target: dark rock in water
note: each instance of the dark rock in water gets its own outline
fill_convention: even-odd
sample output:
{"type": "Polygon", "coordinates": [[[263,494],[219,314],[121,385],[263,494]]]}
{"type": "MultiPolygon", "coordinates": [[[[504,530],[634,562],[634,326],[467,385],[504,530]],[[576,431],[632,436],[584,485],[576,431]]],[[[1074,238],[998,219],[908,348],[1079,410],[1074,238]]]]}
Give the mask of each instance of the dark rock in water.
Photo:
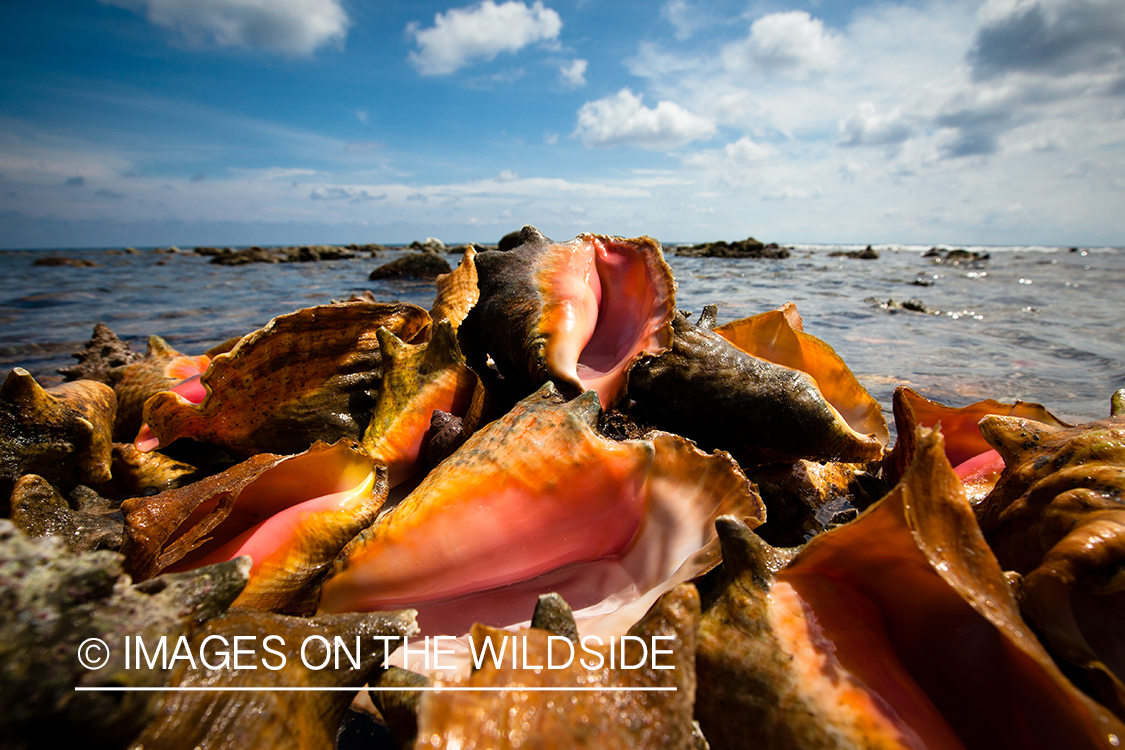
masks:
{"type": "Polygon", "coordinates": [[[303,246],[289,251],[284,261],[289,262],[309,262],[350,259],[355,257],[355,253],[348,249],[332,246],[316,245],[318,246],[303,246]]]}
{"type": "Polygon", "coordinates": [[[388,249],[381,244],[373,243],[359,244],[353,243],[346,246],[346,249],[359,253],[367,253],[373,256],[377,256],[381,252],[388,249]]]}
{"type": "Polygon", "coordinates": [[[930,312],[922,301],[915,298],[912,298],[902,303],[904,309],[920,312],[930,312]]]}
{"type": "Polygon", "coordinates": [[[442,253],[446,252],[446,245],[440,240],[432,237],[428,237],[422,241],[413,241],[407,248],[423,252],[442,253]]]}
{"type": "Polygon", "coordinates": [[[194,248],[193,252],[198,255],[205,256],[216,256],[224,254],[228,254],[232,251],[229,247],[225,248],[219,248],[207,246],[199,246],[194,248]]]}
{"type": "Polygon", "coordinates": [[[235,251],[226,252],[213,256],[210,262],[214,264],[230,266],[236,266],[254,263],[279,263],[283,259],[277,252],[256,246],[235,251]]]}
{"type": "Polygon", "coordinates": [[[79,363],[56,370],[67,381],[86,379],[109,383],[109,371],[116,367],[126,365],[143,358],[142,354],[132,351],[127,343],[121,341],[104,323],[97,323],[94,327],[92,336],[82,351],[72,353],[79,363]]]}
{"type": "Polygon", "coordinates": [[[873,249],[872,245],[868,245],[863,251],[835,251],[829,253],[829,257],[845,257],[855,259],[862,259],[867,260],[879,258],[879,253],[873,249]]]}
{"type": "Polygon", "coordinates": [[[790,254],[789,249],[780,246],[775,243],[765,244],[750,236],[749,238],[731,243],[724,241],[711,242],[688,246],[681,246],[676,249],[676,255],[688,257],[752,258],[779,259],[789,258],[790,254]]]}
{"type": "Polygon", "coordinates": [[[911,283],[916,286],[922,286],[926,287],[933,286],[936,281],[936,277],[932,276],[927,277],[919,276],[911,283]]]}
{"type": "Polygon", "coordinates": [[[522,244],[521,233],[522,230],[517,230],[504,235],[495,248],[500,251],[505,251],[513,249],[522,244]]]}
{"type": "Polygon", "coordinates": [[[931,257],[935,264],[956,265],[967,265],[974,268],[983,266],[989,260],[990,256],[987,252],[971,251],[960,248],[945,250],[935,247],[925,252],[922,257],[931,257]]]}
{"type": "Polygon", "coordinates": [[[893,299],[889,299],[884,302],[873,297],[868,297],[864,301],[888,312],[894,313],[901,310],[905,310],[936,315],[940,314],[939,311],[929,309],[921,300],[914,298],[909,299],[901,303],[893,299]]]}
{"type": "Polygon", "coordinates": [[[56,256],[37,258],[33,263],[33,266],[54,267],[94,267],[100,265],[95,262],[90,260],[56,256]]]}
{"type": "Polygon", "coordinates": [[[440,274],[450,273],[452,269],[447,261],[443,257],[432,252],[419,252],[409,254],[377,268],[369,276],[369,280],[375,280],[411,276],[424,279],[436,279],[440,274]]]}

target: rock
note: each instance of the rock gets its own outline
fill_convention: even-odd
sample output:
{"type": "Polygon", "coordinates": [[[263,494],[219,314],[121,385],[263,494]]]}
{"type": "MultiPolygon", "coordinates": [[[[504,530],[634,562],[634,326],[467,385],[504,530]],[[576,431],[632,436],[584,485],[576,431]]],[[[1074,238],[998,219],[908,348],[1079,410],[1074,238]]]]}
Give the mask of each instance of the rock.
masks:
{"type": "Polygon", "coordinates": [[[100,265],[95,262],[90,260],[56,256],[37,258],[33,263],[33,266],[56,267],[68,266],[69,267],[94,267],[100,265]]]}
{"type": "Polygon", "coordinates": [[[932,257],[935,264],[958,265],[965,265],[975,268],[983,266],[990,258],[988,252],[970,251],[960,248],[945,250],[934,247],[924,253],[922,257],[932,257]]]}
{"type": "Polygon", "coordinates": [[[375,280],[411,276],[424,279],[436,279],[440,274],[450,273],[452,269],[447,261],[442,257],[432,252],[417,252],[406,255],[373,270],[369,276],[369,280],[375,280]]]}
{"type": "Polygon", "coordinates": [[[836,251],[829,253],[829,257],[846,257],[854,259],[862,259],[867,260],[879,258],[879,253],[873,249],[872,245],[868,245],[863,251],[836,251]]]}
{"type": "Polygon", "coordinates": [[[516,230],[503,236],[495,248],[500,251],[505,251],[513,249],[521,244],[521,230],[516,230]]]}
{"type": "Polygon", "coordinates": [[[87,379],[110,384],[109,371],[114,368],[128,364],[144,357],[141,353],[132,351],[127,343],[123,342],[103,323],[97,323],[94,327],[92,336],[83,350],[72,354],[78,361],[77,364],[57,369],[66,381],[87,379]]]}
{"type": "Polygon", "coordinates": [[[224,254],[228,254],[232,251],[229,247],[220,249],[220,248],[205,246],[199,246],[194,248],[194,253],[203,256],[215,256],[224,254]]]}
{"type": "Polygon", "coordinates": [[[134,247],[126,247],[123,251],[127,254],[139,254],[140,251],[134,247]]]}
{"type": "Polygon", "coordinates": [[[377,256],[381,251],[386,250],[385,246],[374,243],[359,244],[353,243],[346,246],[347,249],[358,253],[368,253],[373,256],[377,256]]]}
{"type": "Polygon", "coordinates": [[[887,312],[894,313],[905,310],[935,315],[941,315],[940,311],[932,310],[925,305],[921,300],[914,298],[909,299],[901,303],[893,299],[889,299],[884,302],[873,297],[868,297],[864,301],[887,312]]]}
{"type": "Polygon", "coordinates": [[[676,256],[695,257],[746,258],[784,259],[790,256],[790,249],[779,246],[775,243],[765,244],[750,236],[749,238],[731,243],[724,241],[711,242],[688,246],[681,246],[676,249],[676,256]]]}
{"type": "Polygon", "coordinates": [[[213,256],[210,262],[214,264],[233,266],[243,265],[251,263],[278,263],[282,261],[282,257],[275,251],[256,246],[235,251],[226,252],[213,256]]]}
{"type": "Polygon", "coordinates": [[[355,258],[355,253],[349,249],[333,246],[316,245],[318,246],[303,246],[289,251],[284,262],[309,262],[335,260],[355,258]]]}
{"type": "Polygon", "coordinates": [[[445,252],[446,248],[445,244],[440,240],[432,237],[428,237],[422,242],[416,241],[412,242],[408,247],[413,250],[418,250],[424,252],[441,253],[445,252]]]}

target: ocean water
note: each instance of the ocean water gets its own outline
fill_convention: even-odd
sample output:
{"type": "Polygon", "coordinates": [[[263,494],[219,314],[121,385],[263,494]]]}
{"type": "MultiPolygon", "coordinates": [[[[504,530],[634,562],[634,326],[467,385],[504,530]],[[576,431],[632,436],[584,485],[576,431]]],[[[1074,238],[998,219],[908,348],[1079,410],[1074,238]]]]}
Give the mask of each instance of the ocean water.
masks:
{"type": "MultiPolygon", "coordinates": [[[[1125,384],[1125,248],[967,247],[990,255],[986,262],[966,265],[939,264],[923,254],[930,246],[874,246],[881,256],[874,261],[830,256],[834,251],[861,250],[860,246],[796,245],[787,260],[685,258],[665,250],[678,285],[678,308],[697,312],[706,304],[717,304],[720,324],[777,307],[789,300],[797,304],[806,330],[834,347],[884,409],[889,423],[892,390],[904,384],[928,397],[956,407],[986,398],[1040,402],[1064,419],[1084,421],[1108,416],[1111,393],[1125,384]],[[886,304],[917,300],[927,313],[886,304]]],[[[56,370],[74,362],[98,321],[106,324],[134,349],[143,352],[149,335],[159,335],[184,354],[199,354],[214,345],[263,326],[275,316],[371,290],[380,301],[406,301],[429,307],[434,295],[433,283],[413,280],[367,281],[370,270],[401,255],[402,250],[349,260],[223,267],[193,253],[163,254],[148,250],[130,255],[117,250],[0,251],[0,372],[23,366],[45,386],[62,381],[56,370]],[[34,260],[48,254],[93,260],[97,267],[35,267],[34,260]]]]}

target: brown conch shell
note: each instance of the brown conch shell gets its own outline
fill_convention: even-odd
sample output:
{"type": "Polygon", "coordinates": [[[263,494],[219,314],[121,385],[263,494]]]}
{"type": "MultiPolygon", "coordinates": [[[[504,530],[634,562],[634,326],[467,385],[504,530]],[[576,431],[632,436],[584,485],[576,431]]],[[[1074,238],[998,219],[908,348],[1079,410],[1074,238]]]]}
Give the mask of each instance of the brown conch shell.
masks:
{"type": "Polygon", "coordinates": [[[23,474],[38,474],[62,491],[67,492],[78,484],[96,484],[110,480],[111,474],[112,430],[116,401],[113,391],[104,384],[89,380],[80,380],[61,384],[48,390],[43,389],[25,369],[15,367],[0,386],[0,510],[5,507],[15,483],[23,474]]]}
{"type": "Polygon", "coordinates": [[[381,357],[375,332],[382,326],[408,343],[428,334],[430,319],[425,310],[414,305],[351,302],[308,308],[276,318],[260,330],[245,336],[230,352],[216,356],[200,380],[207,394],[198,405],[172,392],[161,392],[145,403],[144,420],[157,439],[137,447],[146,451],[184,437],[215,443],[240,456],[263,452],[294,454],[304,450],[315,441],[334,442],[344,436],[358,441],[363,434],[371,406],[368,393],[376,389],[381,375],[381,357]]]}
{"type": "Polygon", "coordinates": [[[169,390],[186,379],[198,375],[206,369],[211,359],[209,355],[189,356],[180,353],[159,336],[154,335],[149,337],[145,356],[128,364],[115,368],[109,372],[109,382],[113,387],[118,400],[118,407],[114,428],[114,439],[118,441],[132,441],[141,425],[143,408],[147,399],[159,392],[169,390]]]}
{"type": "Polygon", "coordinates": [[[549,382],[505,416],[479,430],[426,477],[410,495],[347,546],[336,569],[322,590],[321,611],[336,612],[410,607],[419,610],[419,623],[427,633],[461,635],[475,622],[499,627],[521,622],[543,592],[558,591],[574,606],[580,619],[596,610],[601,613],[598,627],[615,627],[620,634],[663,592],[718,563],[713,521],[719,514],[734,513],[757,526],[765,515],[757,494],[729,456],[704,454],[682,437],[656,432],[650,439],[613,441],[596,432],[599,402],[593,391],[567,402],[549,382]]]}
{"type": "Polygon", "coordinates": [[[237,601],[238,607],[305,612],[314,606],[321,578],[345,543],[373,521],[387,494],[386,471],[355,444],[344,440],[330,446],[318,442],[302,454],[291,456],[260,454],[226,471],[187,486],[148,497],[127,500],[121,505],[126,518],[126,568],[139,580],[165,570],[184,570],[249,554],[253,559],[249,583],[237,601]]]}
{"type": "Polygon", "coordinates": [[[514,633],[478,625],[471,630],[474,647],[482,655],[481,666],[468,677],[452,684],[480,691],[426,693],[419,702],[417,747],[474,749],[532,747],[692,749],[693,745],[692,705],[695,693],[694,663],[695,633],[699,618],[699,595],[689,583],[667,592],[644,618],[628,631],[631,640],[602,643],[590,637],[578,644],[540,629],[525,629],[514,633]],[[514,669],[509,658],[495,659],[484,656],[489,648],[507,654],[520,649],[514,669]],[[651,653],[654,644],[662,653],[657,656],[651,653]]]}
{"type": "Polygon", "coordinates": [[[26,474],[17,481],[11,495],[11,522],[31,537],[51,536],[58,538],[74,553],[102,549],[119,550],[123,540],[123,522],[116,508],[92,491],[72,504],[66,499],[45,479],[35,474],[26,474]]]}
{"type": "Polygon", "coordinates": [[[566,243],[553,242],[529,225],[520,232],[521,245],[509,251],[486,251],[475,256],[481,298],[466,316],[457,333],[470,366],[483,378],[489,373],[489,356],[508,384],[518,384],[520,398],[551,379],[563,394],[574,397],[587,390],[596,390],[603,407],[613,403],[624,393],[624,372],[632,359],[642,352],[653,354],[663,351],[671,344],[675,284],[658,242],[648,237],[627,239],[585,233],[566,243]]]}
{"type": "Polygon", "coordinates": [[[985,416],[996,415],[1022,417],[1057,426],[1069,426],[1052,415],[1041,404],[1018,401],[1011,405],[990,399],[981,401],[959,408],[947,406],[925,398],[907,387],[901,386],[894,391],[893,408],[898,438],[894,446],[884,460],[883,475],[888,482],[894,483],[899,480],[912,460],[915,452],[915,431],[918,426],[933,428],[940,424],[948,459],[960,476],[971,501],[978,502],[991,490],[1003,468],[1003,463],[977,426],[985,416]]]}
{"type": "Polygon", "coordinates": [[[449,273],[438,276],[436,280],[437,295],[430,311],[431,319],[436,323],[444,319],[449,321],[455,331],[458,328],[470,310],[479,300],[478,276],[475,260],[477,253],[471,245],[465,251],[458,267],[449,273]]]}
{"type": "Polygon", "coordinates": [[[982,420],[980,430],[1008,464],[991,494],[977,508],[989,542],[1004,566],[1023,574],[1021,609],[1056,656],[1085,670],[1092,692],[1125,719],[1125,467],[1125,415],[1073,427],[1055,427],[1029,419],[993,416],[982,420]]]}
{"type": "Polygon", "coordinates": [[[801,318],[794,304],[789,302],[781,308],[731,322],[712,330],[752,356],[806,373],[811,376],[823,396],[857,433],[874,435],[884,447],[889,442],[889,432],[879,404],[867,391],[831,346],[816,337],[804,332],[801,318]]]}
{"type": "Polygon", "coordinates": [[[433,325],[431,338],[425,343],[414,345],[406,344],[384,328],[377,332],[382,358],[382,384],[368,425],[363,438],[363,445],[369,454],[387,466],[390,486],[394,487],[415,474],[424,463],[422,453],[433,415],[437,410],[460,417],[468,410],[477,381],[476,375],[465,366],[453,327],[447,319],[433,325]]]}
{"type": "Polygon", "coordinates": [[[855,430],[825,398],[810,374],[749,355],[716,333],[690,323],[683,314],[677,314],[673,324],[675,336],[671,350],[656,356],[641,355],[633,362],[628,375],[628,393],[641,407],[646,420],[657,426],[695,440],[702,448],[727,450],[745,467],[800,458],[864,463],[881,457],[883,446],[877,433],[863,434],[855,430]]]}
{"type": "Polygon", "coordinates": [[[1112,748],[1125,736],[1125,724],[1076,689],[1063,675],[1020,617],[999,564],[988,548],[958,480],[944,455],[940,434],[920,429],[914,463],[895,489],[852,523],[816,537],[782,569],[773,550],[735,521],[720,521],[726,580],[712,606],[705,608],[697,652],[697,716],[713,748],[742,747],[749,741],[776,748],[865,747],[910,748],[1112,748]]]}
{"type": "Polygon", "coordinates": [[[204,477],[208,472],[190,464],[169,457],[158,451],[141,452],[131,443],[114,443],[112,454],[112,476],[110,481],[96,486],[97,491],[105,496],[119,500],[135,497],[151,495],[165,490],[184,486],[204,477]]]}
{"type": "Polygon", "coordinates": [[[208,623],[191,638],[190,652],[200,655],[200,663],[190,666],[181,660],[171,677],[171,686],[198,690],[165,693],[153,720],[130,747],[136,750],[157,747],[172,750],[203,748],[267,748],[274,750],[333,750],[339,725],[355,693],[338,688],[355,688],[355,692],[381,668],[386,650],[396,648],[403,637],[417,632],[410,612],[379,615],[338,615],[306,619],[249,611],[230,614],[208,623]],[[231,645],[236,637],[245,638],[241,660],[242,668],[233,668],[231,645]],[[354,659],[340,653],[340,643],[354,659]]]}

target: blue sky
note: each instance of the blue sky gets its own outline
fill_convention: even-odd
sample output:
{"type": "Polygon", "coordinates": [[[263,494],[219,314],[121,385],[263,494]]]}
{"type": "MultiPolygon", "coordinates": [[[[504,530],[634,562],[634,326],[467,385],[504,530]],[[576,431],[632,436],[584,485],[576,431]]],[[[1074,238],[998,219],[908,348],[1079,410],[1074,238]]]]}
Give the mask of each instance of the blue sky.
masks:
{"type": "Polygon", "coordinates": [[[778,242],[1125,245],[1125,3],[1120,0],[990,0],[986,2],[737,2],[568,0],[405,3],[325,0],[3,0],[0,11],[0,247],[405,242],[434,235],[448,242],[493,241],[528,222],[561,240],[583,231],[654,236],[666,242],[753,237],[778,242]]]}

